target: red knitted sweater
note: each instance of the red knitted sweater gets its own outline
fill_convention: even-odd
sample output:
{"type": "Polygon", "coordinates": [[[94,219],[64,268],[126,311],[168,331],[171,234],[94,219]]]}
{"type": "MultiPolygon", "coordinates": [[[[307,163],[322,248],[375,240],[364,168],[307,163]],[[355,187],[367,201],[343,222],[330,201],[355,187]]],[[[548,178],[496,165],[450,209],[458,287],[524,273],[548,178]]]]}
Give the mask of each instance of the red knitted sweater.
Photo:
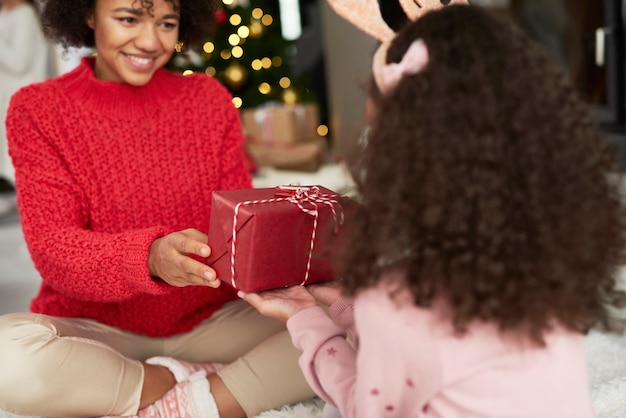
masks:
{"type": "Polygon", "coordinates": [[[204,232],[208,230],[212,190],[252,187],[244,164],[241,125],[229,93],[218,82],[204,75],[183,76],[160,70],[146,86],[139,87],[97,80],[93,72],[93,59],[87,57],[76,70],[58,78],[24,88],[13,96],[7,118],[7,130],[10,152],[15,168],[19,207],[24,235],[34,263],[42,278],[41,290],[31,304],[31,311],[56,316],[89,318],[133,332],[150,336],[170,336],[190,330],[226,302],[236,298],[234,291],[226,286],[215,289],[204,287],[175,288],[149,276],[147,261],[149,248],[154,239],[174,231],[192,227],[204,232]]]}

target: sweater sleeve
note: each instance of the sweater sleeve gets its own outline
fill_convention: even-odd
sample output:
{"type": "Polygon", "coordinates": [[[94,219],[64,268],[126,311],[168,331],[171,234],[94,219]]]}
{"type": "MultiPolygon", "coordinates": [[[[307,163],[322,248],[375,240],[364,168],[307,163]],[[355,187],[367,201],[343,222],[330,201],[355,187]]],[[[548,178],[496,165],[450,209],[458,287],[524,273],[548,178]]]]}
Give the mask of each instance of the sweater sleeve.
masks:
{"type": "Polygon", "coordinates": [[[0,42],[0,68],[2,72],[16,74],[22,74],[31,64],[33,59],[40,59],[40,57],[35,57],[33,53],[32,45],[39,43],[43,37],[40,26],[35,13],[31,6],[20,6],[11,13],[11,25],[16,29],[9,39],[0,42]]]}
{"type": "Polygon", "coordinates": [[[288,320],[287,325],[295,347],[303,352],[298,362],[308,382],[316,393],[327,402],[340,409],[343,418],[355,417],[356,352],[345,339],[346,335],[343,329],[332,321],[320,307],[311,307],[296,314],[288,320]]]}
{"type": "Polygon", "coordinates": [[[83,192],[67,168],[65,162],[48,136],[61,135],[43,112],[34,110],[38,106],[23,89],[13,96],[7,116],[7,131],[11,156],[15,167],[18,203],[24,235],[33,261],[46,284],[74,298],[86,301],[111,302],[124,300],[141,293],[164,294],[170,291],[169,286],[154,280],[150,277],[147,262],[149,248],[154,239],[169,232],[165,227],[158,226],[115,233],[103,233],[90,230],[89,204],[83,192]]]}

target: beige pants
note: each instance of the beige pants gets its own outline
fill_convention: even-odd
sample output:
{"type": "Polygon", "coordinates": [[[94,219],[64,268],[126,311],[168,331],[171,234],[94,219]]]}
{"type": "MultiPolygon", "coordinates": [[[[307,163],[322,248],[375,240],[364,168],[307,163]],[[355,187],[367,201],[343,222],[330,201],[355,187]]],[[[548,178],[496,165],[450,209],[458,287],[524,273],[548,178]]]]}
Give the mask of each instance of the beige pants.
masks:
{"type": "Polygon", "coordinates": [[[109,415],[133,415],[137,413],[143,380],[143,369],[140,362],[154,356],[168,356],[192,362],[216,362],[229,364],[218,374],[249,416],[290,403],[301,401],[313,397],[313,392],[306,383],[297,363],[299,353],[292,345],[284,324],[262,316],[242,300],[228,304],[189,333],[167,338],[151,338],[127,332],[89,320],[70,318],[60,318],[27,313],[8,314],[0,317],[0,409],[22,415],[36,415],[60,417],[89,417],[109,415]]]}

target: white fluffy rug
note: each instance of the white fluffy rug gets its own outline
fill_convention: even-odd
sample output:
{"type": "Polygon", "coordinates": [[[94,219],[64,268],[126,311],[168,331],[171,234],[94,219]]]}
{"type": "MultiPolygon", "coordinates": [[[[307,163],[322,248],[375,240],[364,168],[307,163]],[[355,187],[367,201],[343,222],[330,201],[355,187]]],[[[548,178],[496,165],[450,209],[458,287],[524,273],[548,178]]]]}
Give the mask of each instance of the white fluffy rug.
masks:
{"type": "Polygon", "coordinates": [[[588,335],[585,342],[586,346],[589,374],[594,409],[598,418],[626,418],[626,335],[609,335],[594,331],[588,335]]]}
{"type": "MultiPolygon", "coordinates": [[[[276,410],[268,411],[264,412],[256,417],[254,418],[321,418],[324,406],[324,402],[320,398],[315,398],[310,401],[287,406],[281,408],[276,410]]],[[[0,411],[0,418],[29,418],[15,415],[0,411]]],[[[42,418],[40,417],[29,417],[32,418],[42,418]]]]}
{"type": "MultiPolygon", "coordinates": [[[[593,331],[586,338],[587,358],[593,405],[597,418],[626,418],[626,334],[622,335],[607,334],[593,331]]],[[[288,406],[275,410],[265,412],[254,418],[321,418],[324,406],[324,402],[316,398],[310,401],[288,406]]],[[[0,411],[0,418],[23,418],[4,412],[0,411]]]]}
{"type": "MultiPolygon", "coordinates": [[[[593,331],[587,336],[585,341],[593,406],[596,413],[596,418],[626,418],[626,334],[622,335],[609,334],[593,331]]],[[[310,401],[288,406],[275,410],[265,412],[254,418],[322,418],[324,402],[317,397],[310,401]]],[[[14,415],[0,411],[0,418],[25,418],[14,415]]]]}

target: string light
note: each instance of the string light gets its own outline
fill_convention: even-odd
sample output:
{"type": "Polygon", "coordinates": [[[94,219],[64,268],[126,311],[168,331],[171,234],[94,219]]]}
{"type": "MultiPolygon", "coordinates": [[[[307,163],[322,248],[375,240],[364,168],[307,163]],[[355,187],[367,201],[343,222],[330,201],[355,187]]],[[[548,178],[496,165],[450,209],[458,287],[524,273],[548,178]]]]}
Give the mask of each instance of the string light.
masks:
{"type": "Polygon", "coordinates": [[[229,21],[232,26],[236,26],[240,25],[242,21],[242,17],[238,14],[234,14],[230,16],[229,21]]]}
{"type": "Polygon", "coordinates": [[[316,131],[319,136],[325,137],[329,134],[329,130],[328,126],[327,126],[323,124],[319,125],[316,131]]]}
{"type": "Polygon", "coordinates": [[[291,80],[287,77],[282,77],[279,81],[279,85],[283,88],[285,89],[290,87],[291,85],[291,80]]]}
{"type": "Polygon", "coordinates": [[[270,93],[271,91],[271,87],[268,82],[263,82],[259,85],[258,90],[261,94],[266,95],[270,93]]]}
{"type": "Polygon", "coordinates": [[[284,103],[288,105],[294,105],[297,101],[297,94],[292,90],[294,89],[286,89],[283,93],[282,98],[284,103]]]}
{"type": "Polygon", "coordinates": [[[271,15],[267,14],[266,14],[262,17],[261,22],[266,26],[270,26],[273,22],[273,18],[271,15]]]}
{"type": "Polygon", "coordinates": [[[260,19],[263,17],[264,13],[262,9],[260,8],[254,8],[252,12],[252,17],[256,19],[260,19]]]}
{"type": "Polygon", "coordinates": [[[240,38],[244,39],[248,37],[250,34],[250,29],[246,26],[240,26],[237,31],[237,35],[238,34],[240,38]]]}
{"type": "Polygon", "coordinates": [[[261,68],[262,70],[262,63],[260,59],[254,59],[251,64],[252,69],[256,71],[259,71],[261,68]]]}
{"type": "Polygon", "coordinates": [[[240,46],[236,46],[232,48],[231,52],[233,57],[236,58],[241,58],[243,55],[243,48],[240,46]]]}
{"type": "Polygon", "coordinates": [[[243,100],[239,97],[233,97],[232,100],[233,105],[238,109],[243,105],[243,100]]]}
{"type": "Polygon", "coordinates": [[[188,76],[194,73],[193,70],[188,70],[190,69],[183,71],[183,73],[181,73],[185,76],[188,76]]]}
{"type": "Polygon", "coordinates": [[[228,39],[228,41],[231,46],[235,46],[239,44],[241,39],[237,34],[231,34],[228,39]]]}
{"type": "Polygon", "coordinates": [[[204,43],[203,47],[203,51],[207,53],[208,54],[210,54],[214,51],[215,47],[215,46],[211,41],[204,43]]]}

